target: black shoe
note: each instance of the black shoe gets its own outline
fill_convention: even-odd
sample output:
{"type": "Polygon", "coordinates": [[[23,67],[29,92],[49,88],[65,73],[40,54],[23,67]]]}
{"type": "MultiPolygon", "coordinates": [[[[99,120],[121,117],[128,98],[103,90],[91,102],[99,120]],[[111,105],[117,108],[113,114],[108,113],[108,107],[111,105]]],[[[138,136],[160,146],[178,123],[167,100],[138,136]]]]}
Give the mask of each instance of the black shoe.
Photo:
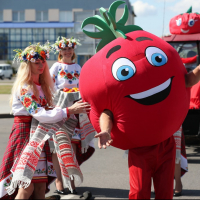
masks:
{"type": "Polygon", "coordinates": [[[182,191],[178,192],[174,192],[174,195],[175,197],[182,196],[182,191]]]}
{"type": "Polygon", "coordinates": [[[72,193],[71,191],[71,194],[78,194],[78,193],[75,188],[72,193]]]}
{"type": "Polygon", "coordinates": [[[64,190],[55,190],[54,194],[55,193],[63,195],[66,195],[70,193],[64,190]]]}

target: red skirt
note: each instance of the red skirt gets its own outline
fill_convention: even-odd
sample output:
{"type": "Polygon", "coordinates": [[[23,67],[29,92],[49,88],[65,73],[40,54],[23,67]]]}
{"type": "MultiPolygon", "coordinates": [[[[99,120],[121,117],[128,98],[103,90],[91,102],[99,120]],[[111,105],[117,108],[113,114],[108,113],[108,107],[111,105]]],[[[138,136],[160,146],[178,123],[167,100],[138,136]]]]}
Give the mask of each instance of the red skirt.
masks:
{"type": "MultiPolygon", "coordinates": [[[[0,166],[0,181],[4,179],[10,175],[11,173],[10,171],[13,165],[15,160],[20,156],[23,151],[23,150],[28,143],[29,142],[30,130],[31,123],[32,117],[28,116],[21,116],[19,117],[15,117],[14,120],[14,124],[13,124],[11,133],[9,137],[9,139],[3,158],[2,162],[0,166]]],[[[1,199],[14,199],[17,193],[17,189],[12,195],[6,195],[1,199]]],[[[8,185],[10,183],[9,178],[7,181],[8,185]]],[[[9,186],[5,184],[4,184],[5,187],[9,186]]]]}
{"type": "MultiPolygon", "coordinates": [[[[4,154],[2,162],[0,166],[0,182],[7,177],[11,176],[11,171],[10,171],[16,159],[21,156],[21,154],[28,143],[29,142],[30,132],[31,123],[32,117],[30,116],[15,116],[14,118],[14,122],[7,146],[4,154]]],[[[52,158],[48,142],[46,142],[44,147],[46,155],[46,159],[51,162],[52,162],[52,158]]],[[[0,199],[14,199],[17,194],[17,190],[11,195],[7,194],[0,199]]],[[[54,178],[48,176],[48,181],[47,185],[51,182],[52,182],[54,178]]],[[[3,185],[5,188],[9,185],[10,181],[10,179],[6,179],[7,183],[3,185]]],[[[47,186],[46,188],[46,192],[50,191],[49,190],[47,186]]]]}

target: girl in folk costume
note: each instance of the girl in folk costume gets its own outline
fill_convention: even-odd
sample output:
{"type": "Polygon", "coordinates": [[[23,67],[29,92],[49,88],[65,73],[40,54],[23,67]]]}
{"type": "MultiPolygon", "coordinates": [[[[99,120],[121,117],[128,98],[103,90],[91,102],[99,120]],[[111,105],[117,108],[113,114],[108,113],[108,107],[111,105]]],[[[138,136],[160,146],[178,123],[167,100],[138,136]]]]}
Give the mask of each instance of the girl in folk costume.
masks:
{"type": "MultiPolygon", "coordinates": [[[[55,85],[55,89],[59,91],[60,90],[66,92],[70,90],[71,92],[75,92],[79,91],[78,86],[79,88],[79,78],[81,70],[81,66],[74,62],[76,55],[74,51],[77,45],[81,45],[80,44],[77,39],[73,38],[68,39],[64,37],[59,37],[53,46],[54,50],[59,53],[58,58],[58,62],[54,63],[52,67],[50,69],[50,73],[54,81],[55,85]]],[[[94,152],[94,144],[93,140],[90,140],[89,145],[89,147],[86,152],[82,153],[81,148],[81,138],[80,134],[75,134],[78,133],[80,128],[78,124],[71,139],[71,143],[79,165],[90,157],[94,152]]],[[[53,154],[53,161],[56,171],[57,174],[56,185],[57,190],[55,191],[59,194],[64,194],[65,192],[62,182],[61,174],[57,160],[56,154],[53,154]]],[[[72,188],[72,193],[76,194],[77,192],[75,189],[75,185],[73,180],[71,180],[72,188]]],[[[68,103],[72,105],[73,102],[68,103]]],[[[75,117],[79,118],[79,116],[75,117]]]]}
{"type": "MultiPolygon", "coordinates": [[[[52,123],[61,121],[67,119],[70,114],[74,114],[86,111],[85,107],[90,105],[86,103],[78,102],[71,107],[62,109],[57,107],[48,110],[48,107],[53,106],[52,97],[52,92],[54,88],[53,82],[50,76],[48,66],[46,60],[49,56],[50,46],[48,42],[43,46],[39,44],[31,45],[24,50],[16,50],[17,53],[14,59],[21,62],[17,75],[16,80],[13,86],[12,91],[11,103],[14,116],[14,123],[12,129],[0,169],[0,198],[11,199],[28,199],[32,194],[34,199],[45,199],[45,194],[48,190],[47,185],[51,183],[55,176],[55,171],[53,168],[51,156],[48,142],[44,142],[39,155],[38,156],[38,162],[34,163],[35,159],[28,163],[28,166],[22,166],[27,161],[22,162],[22,155],[30,142],[30,130],[32,118],[33,118],[42,123],[52,124],[52,123]],[[24,170],[22,175],[18,175],[15,170],[17,165],[25,168],[23,169],[35,169],[34,175],[30,177],[33,179],[28,182],[28,171],[24,170]]],[[[30,144],[34,146],[37,142],[30,144]]],[[[37,151],[32,152],[37,154],[37,151]]]]}

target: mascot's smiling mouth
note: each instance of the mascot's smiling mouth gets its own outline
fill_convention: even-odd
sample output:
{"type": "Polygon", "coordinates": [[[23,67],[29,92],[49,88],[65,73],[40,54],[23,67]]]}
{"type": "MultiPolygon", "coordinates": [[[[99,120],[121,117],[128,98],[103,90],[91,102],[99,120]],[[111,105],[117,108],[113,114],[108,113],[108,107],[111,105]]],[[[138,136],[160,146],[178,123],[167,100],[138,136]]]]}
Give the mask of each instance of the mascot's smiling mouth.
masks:
{"type": "Polygon", "coordinates": [[[172,81],[174,77],[171,77],[166,81],[160,85],[159,85],[155,87],[140,93],[133,94],[125,96],[126,97],[130,98],[139,103],[145,105],[152,105],[160,102],[167,98],[168,94],[169,95],[171,88],[172,81]]]}
{"type": "Polygon", "coordinates": [[[189,30],[190,29],[186,30],[181,29],[181,32],[186,33],[190,32],[189,31],[189,30]]]}

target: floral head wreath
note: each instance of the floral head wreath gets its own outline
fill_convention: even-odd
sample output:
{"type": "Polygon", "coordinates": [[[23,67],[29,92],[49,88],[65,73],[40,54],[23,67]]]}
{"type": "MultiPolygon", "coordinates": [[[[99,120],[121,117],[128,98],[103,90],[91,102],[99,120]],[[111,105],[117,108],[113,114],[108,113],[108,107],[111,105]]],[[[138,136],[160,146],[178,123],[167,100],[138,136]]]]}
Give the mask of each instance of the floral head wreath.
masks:
{"type": "Polygon", "coordinates": [[[76,48],[77,45],[81,45],[79,42],[79,40],[72,37],[69,39],[68,39],[64,37],[60,37],[60,35],[57,39],[57,40],[52,46],[54,50],[55,48],[56,52],[58,52],[62,49],[66,47],[69,47],[76,48]]]}
{"type": "Polygon", "coordinates": [[[14,61],[21,62],[32,62],[34,63],[37,59],[46,60],[49,58],[49,54],[51,50],[51,47],[49,42],[47,42],[43,45],[40,45],[40,43],[34,44],[31,45],[36,48],[32,49],[30,45],[30,48],[28,49],[23,51],[20,49],[13,50],[16,52],[15,58],[14,56],[13,63],[14,61]]]}

